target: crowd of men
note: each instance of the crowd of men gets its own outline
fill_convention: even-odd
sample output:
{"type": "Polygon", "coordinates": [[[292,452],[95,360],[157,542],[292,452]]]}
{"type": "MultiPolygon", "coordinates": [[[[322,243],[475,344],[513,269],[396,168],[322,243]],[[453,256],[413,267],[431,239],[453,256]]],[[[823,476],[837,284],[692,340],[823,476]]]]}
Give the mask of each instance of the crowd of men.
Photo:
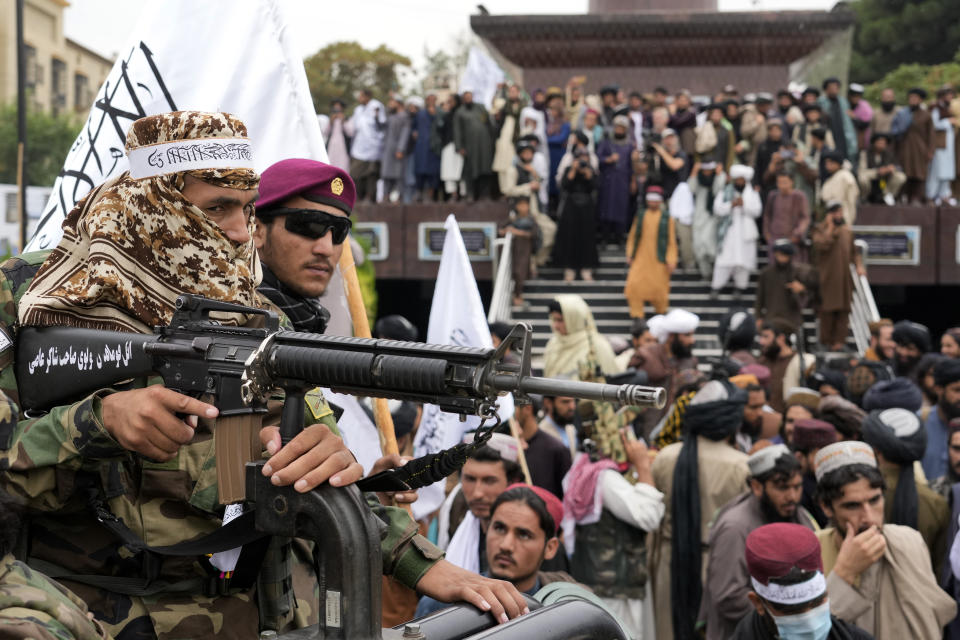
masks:
{"type": "MultiPolygon", "coordinates": [[[[581,76],[562,87],[532,90],[528,96],[519,85],[501,85],[491,106],[476,103],[472,91],[450,95],[442,105],[435,96],[406,98],[391,94],[386,107],[365,90],[358,93],[352,115],[347,115],[342,101],[335,101],[323,121],[332,163],[351,172],[362,200],[410,201],[508,196],[514,205],[515,261],[515,302],[522,303],[523,281],[547,262],[564,269],[564,280],[591,280],[598,258],[593,244],[619,244],[640,270],[697,269],[717,292],[732,279],[736,290],[743,289],[747,274],[756,268],[757,246],[788,238],[805,261],[814,237],[814,223],[839,206],[845,225],[854,224],[858,202],[892,205],[898,202],[956,204],[960,191],[957,164],[960,101],[952,85],[941,86],[932,102],[923,88],[912,88],[903,96],[884,88],[879,105],[868,104],[862,86],[829,78],[820,86],[741,95],[733,85],[696,101],[686,89],[671,93],[661,86],[646,94],[609,85],[588,96],[581,76]],[[643,260],[632,260],[642,250],[643,260]]],[[[636,287],[631,315],[639,315],[643,297],[661,314],[665,307],[662,284],[636,287]]]]}
{"type": "MultiPolygon", "coordinates": [[[[632,345],[616,346],[598,331],[589,307],[580,296],[565,294],[548,305],[553,334],[545,353],[544,374],[592,381],[618,375],[666,388],[668,404],[661,410],[582,402],[570,397],[533,397],[465,462],[439,511],[417,524],[396,504],[416,499],[408,493],[369,495],[366,503],[382,524],[381,551],[386,576],[383,619],[388,627],[463,600],[503,622],[528,612],[525,599],[556,582],[597,597],[630,638],[922,638],[958,637],[960,465],[960,328],[944,333],[937,352],[928,328],[909,321],[874,323],[870,350],[861,357],[845,354],[827,361],[801,351],[789,322],[774,317],[769,300],[757,314],[733,309],[719,327],[724,358],[699,363],[692,350],[700,318],[680,308],[635,323],[632,345]]],[[[16,257],[0,266],[0,388],[5,396],[0,415],[0,629],[4,638],[256,638],[261,631],[281,632],[317,623],[317,577],[310,547],[297,539],[273,538],[253,551],[202,553],[195,547],[232,517],[217,481],[217,427],[230,421],[215,406],[144,379],[127,381],[41,413],[25,414],[17,379],[16,340],[23,327],[61,326],[144,333],[169,322],[182,292],[277,311],[286,327],[322,334],[330,317],[321,301],[348,237],[359,188],[344,169],[307,159],[282,159],[258,175],[249,163],[213,154],[187,171],[141,163],[142,152],[192,140],[244,138],[244,123],[226,113],[176,112],[143,118],[132,125],[125,143],[132,170],[95,189],[65,218],[63,239],[53,251],[16,257]]],[[[303,493],[326,482],[339,487],[359,481],[364,471],[338,435],[335,411],[314,393],[307,398],[303,430],[284,444],[274,418],[266,417],[259,432],[264,477],[303,493]]],[[[394,408],[401,453],[409,454],[421,411],[407,402],[394,408]]],[[[375,323],[378,338],[416,339],[413,325],[396,315],[375,323]]],[[[216,316],[224,325],[257,326],[260,317],[229,313],[216,316]]],[[[808,282],[810,267],[785,261],[796,272],[787,284],[808,282]]],[[[371,473],[404,463],[394,454],[377,461],[371,473]]],[[[777,238],[774,252],[790,257],[798,247],[777,238]]],[[[823,224],[842,229],[842,207],[823,224]]],[[[667,226],[652,215],[640,225],[667,226]]]]}

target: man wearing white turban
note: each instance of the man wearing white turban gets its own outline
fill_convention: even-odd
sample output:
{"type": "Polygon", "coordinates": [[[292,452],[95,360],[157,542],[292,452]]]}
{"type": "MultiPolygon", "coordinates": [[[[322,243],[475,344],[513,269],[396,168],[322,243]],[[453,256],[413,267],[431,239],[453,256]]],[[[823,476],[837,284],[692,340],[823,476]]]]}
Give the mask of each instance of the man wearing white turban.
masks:
{"type": "Polygon", "coordinates": [[[759,235],[755,221],[762,213],[762,204],[759,194],[750,184],[754,171],[751,167],[740,164],[731,166],[730,173],[731,180],[717,196],[714,203],[714,212],[718,219],[717,230],[719,252],[715,263],[711,288],[711,296],[716,298],[732,276],[735,286],[735,300],[739,298],[748,286],[750,272],[757,270],[757,244],[759,235]]]}

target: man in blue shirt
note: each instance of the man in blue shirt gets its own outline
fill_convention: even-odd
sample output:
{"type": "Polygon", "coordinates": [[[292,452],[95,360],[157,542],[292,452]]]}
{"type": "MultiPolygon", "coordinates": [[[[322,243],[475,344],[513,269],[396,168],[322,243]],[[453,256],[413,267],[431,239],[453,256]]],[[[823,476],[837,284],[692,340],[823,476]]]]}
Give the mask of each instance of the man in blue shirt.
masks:
{"type": "Polygon", "coordinates": [[[951,358],[942,361],[935,366],[933,371],[936,390],[938,394],[938,404],[930,411],[925,423],[927,434],[927,448],[921,463],[927,479],[936,479],[946,474],[948,467],[948,450],[949,431],[948,424],[951,419],[960,417],[960,359],[951,358]]]}

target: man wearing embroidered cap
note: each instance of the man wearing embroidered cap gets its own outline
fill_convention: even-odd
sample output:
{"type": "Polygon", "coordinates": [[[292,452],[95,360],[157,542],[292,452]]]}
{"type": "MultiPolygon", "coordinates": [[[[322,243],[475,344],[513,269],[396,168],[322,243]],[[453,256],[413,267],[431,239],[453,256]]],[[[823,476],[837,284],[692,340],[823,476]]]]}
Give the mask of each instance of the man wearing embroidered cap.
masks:
{"type": "Polygon", "coordinates": [[[751,611],[737,626],[731,638],[735,640],[789,640],[793,639],[832,640],[870,640],[873,636],[831,614],[823,572],[820,545],[815,535],[808,529],[795,524],[776,523],[763,526],[750,533],[745,542],[746,568],[749,574],[751,611]]]}
{"type": "Polygon", "coordinates": [[[761,215],[762,205],[759,194],[750,184],[755,170],[744,165],[733,165],[730,170],[731,181],[715,199],[714,211],[718,218],[718,253],[716,258],[711,286],[711,294],[715,299],[732,276],[735,286],[734,300],[738,300],[748,287],[750,273],[756,270],[757,243],[759,236],[755,220],[761,215]]]}
{"type": "Polygon", "coordinates": [[[676,238],[675,220],[661,209],[664,199],[664,190],[658,186],[652,186],[647,189],[645,206],[640,206],[630,229],[626,244],[626,256],[629,267],[624,292],[633,318],[643,318],[645,314],[644,303],[649,302],[658,314],[666,313],[669,302],[670,284],[670,275],[676,267],[678,258],[678,248],[676,238]]]}
{"type": "Polygon", "coordinates": [[[938,585],[929,561],[929,553],[920,533],[909,527],[884,523],[884,480],[871,447],[864,442],[846,441],[823,447],[816,456],[817,493],[822,507],[836,525],[818,533],[832,612],[840,619],[857,625],[880,640],[898,640],[906,638],[921,640],[937,640],[941,638],[944,625],[956,616],[957,605],[938,585]]]}
{"type": "Polygon", "coordinates": [[[802,490],[801,465],[787,446],[780,444],[762,448],[748,458],[747,463],[750,470],[749,489],[722,507],[715,517],[709,536],[709,551],[703,597],[699,619],[706,622],[706,640],[727,640],[739,622],[752,609],[747,568],[743,552],[745,542],[751,531],[769,523],[787,522],[801,525],[811,530],[815,529],[813,521],[800,505],[802,490]]]}
{"type": "Polygon", "coordinates": [[[340,257],[351,227],[350,215],[356,198],[354,182],[346,172],[336,167],[309,159],[287,159],[276,163],[264,171],[260,183],[260,196],[256,203],[257,226],[254,232],[254,240],[263,270],[263,281],[259,288],[260,292],[287,314],[297,331],[323,332],[329,315],[318,299],[326,290],[340,257]]]}

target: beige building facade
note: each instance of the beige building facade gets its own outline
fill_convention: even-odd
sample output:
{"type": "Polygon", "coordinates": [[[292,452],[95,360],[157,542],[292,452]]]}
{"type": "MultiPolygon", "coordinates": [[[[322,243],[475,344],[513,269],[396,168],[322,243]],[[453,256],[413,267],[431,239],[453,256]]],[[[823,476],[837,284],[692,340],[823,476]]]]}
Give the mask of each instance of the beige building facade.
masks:
{"type": "MultiPolygon", "coordinates": [[[[25,0],[24,15],[24,39],[27,51],[27,64],[26,83],[31,106],[40,110],[62,113],[76,112],[84,114],[88,111],[98,90],[112,67],[113,61],[64,36],[63,24],[64,10],[70,4],[64,0],[25,0]]],[[[0,5],[0,103],[8,104],[17,98],[16,1],[4,0],[0,5]]]]}

